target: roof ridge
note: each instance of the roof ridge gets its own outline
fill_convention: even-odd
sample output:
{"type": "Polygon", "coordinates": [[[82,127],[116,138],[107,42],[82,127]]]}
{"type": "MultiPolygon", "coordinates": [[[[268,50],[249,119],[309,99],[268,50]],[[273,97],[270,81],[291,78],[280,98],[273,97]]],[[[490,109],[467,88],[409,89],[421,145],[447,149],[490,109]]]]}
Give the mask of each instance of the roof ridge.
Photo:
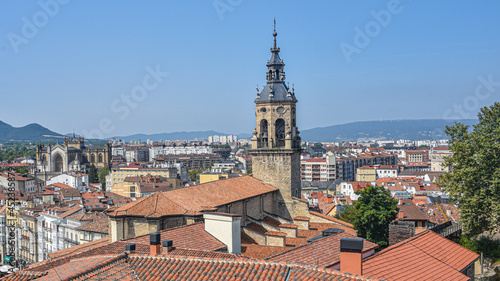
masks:
{"type": "MultiPolygon", "coordinates": [[[[126,260],[127,256],[128,255],[124,252],[114,256],[108,256],[111,258],[91,267],[89,267],[79,272],[73,274],[65,278],[64,280],[72,280],[85,275],[89,273],[100,269],[114,262],[116,262],[122,259],[126,260]]],[[[107,257],[105,256],[94,256],[91,258],[100,257],[107,257]]],[[[53,269],[56,273],[56,268],[52,268],[52,271],[53,269]]],[[[74,259],[77,260],[79,259],[74,259]]]]}
{"type": "MultiPolygon", "coordinates": [[[[300,245],[276,254],[266,257],[265,260],[276,257],[283,254],[308,246],[309,246],[318,242],[321,241],[326,238],[330,237],[334,237],[343,233],[348,235],[350,235],[344,232],[339,232],[341,233],[335,233],[335,234],[324,237],[321,238],[307,243],[305,244],[300,245]]],[[[364,240],[367,240],[363,238],[361,238],[364,240]]]]}
{"type": "Polygon", "coordinates": [[[330,218],[324,218],[330,220],[346,227],[354,228],[352,227],[355,227],[351,224],[347,222],[341,220],[334,217],[319,213],[319,212],[314,211],[310,211],[308,212],[314,215],[315,215],[314,212],[322,216],[319,217],[332,217],[330,218]]]}

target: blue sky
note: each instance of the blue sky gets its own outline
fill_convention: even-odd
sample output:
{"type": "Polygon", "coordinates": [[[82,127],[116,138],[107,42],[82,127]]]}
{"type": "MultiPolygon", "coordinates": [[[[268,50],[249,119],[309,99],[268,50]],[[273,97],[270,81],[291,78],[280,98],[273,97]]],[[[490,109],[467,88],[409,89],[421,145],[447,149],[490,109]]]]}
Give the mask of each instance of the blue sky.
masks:
{"type": "Polygon", "coordinates": [[[260,1],[238,0],[192,1],[70,1],[43,0],[39,1],[0,1],[0,91],[1,103],[0,120],[15,126],[36,122],[57,132],[64,133],[76,132],[88,136],[109,136],[180,131],[213,130],[229,133],[251,133],[255,126],[254,103],[257,83],[261,89],[265,82],[266,63],[272,43],[273,17],[277,19],[278,42],[288,81],[294,85],[298,102],[298,127],[302,129],[366,120],[446,118],[450,119],[475,117],[480,107],[499,101],[500,85],[500,1],[494,1],[260,1]]]}

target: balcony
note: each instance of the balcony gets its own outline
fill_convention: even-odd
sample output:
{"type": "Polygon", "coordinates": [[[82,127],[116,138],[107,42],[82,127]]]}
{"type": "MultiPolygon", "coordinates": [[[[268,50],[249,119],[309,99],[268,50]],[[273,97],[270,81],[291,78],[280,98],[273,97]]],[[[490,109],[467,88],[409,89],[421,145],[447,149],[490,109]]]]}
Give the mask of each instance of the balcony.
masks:
{"type": "Polygon", "coordinates": [[[79,245],[80,243],[74,240],[72,240],[69,238],[64,238],[64,241],[71,244],[75,245],[79,245]]]}

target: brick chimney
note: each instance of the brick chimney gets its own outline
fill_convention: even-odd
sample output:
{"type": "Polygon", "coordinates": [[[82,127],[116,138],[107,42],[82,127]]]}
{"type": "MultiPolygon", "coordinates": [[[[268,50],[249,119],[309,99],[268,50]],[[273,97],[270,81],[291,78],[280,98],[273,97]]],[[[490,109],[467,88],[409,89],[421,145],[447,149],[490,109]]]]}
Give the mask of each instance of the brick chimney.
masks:
{"type": "Polygon", "coordinates": [[[160,242],[161,237],[160,233],[151,233],[150,236],[150,253],[153,257],[154,256],[161,253],[161,240],[160,242]]]}
{"type": "Polygon", "coordinates": [[[171,240],[166,240],[162,242],[163,253],[167,253],[170,252],[175,249],[173,246],[173,241],[171,240]]]}
{"type": "Polygon", "coordinates": [[[363,239],[343,238],[340,241],[340,270],[346,272],[359,275],[362,275],[362,259],[363,239]]]}
{"type": "Polygon", "coordinates": [[[403,220],[405,216],[404,215],[404,211],[402,210],[401,209],[398,213],[398,218],[399,220],[403,220]]]}
{"type": "Polygon", "coordinates": [[[229,253],[237,254],[241,254],[241,215],[217,212],[212,212],[208,213],[204,213],[203,215],[205,223],[205,230],[220,241],[226,245],[229,253]]]}

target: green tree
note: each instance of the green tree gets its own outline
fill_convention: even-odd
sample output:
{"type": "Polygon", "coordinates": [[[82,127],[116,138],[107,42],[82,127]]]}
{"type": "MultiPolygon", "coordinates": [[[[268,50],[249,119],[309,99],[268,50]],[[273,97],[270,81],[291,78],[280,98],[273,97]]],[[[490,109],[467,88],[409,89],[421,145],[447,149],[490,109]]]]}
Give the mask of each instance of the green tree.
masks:
{"type": "Polygon", "coordinates": [[[479,121],[471,131],[468,126],[458,122],[451,126],[447,126],[445,132],[450,136],[449,149],[454,153],[445,160],[445,165],[449,167],[450,171],[442,176],[440,184],[459,205],[461,221],[463,226],[463,234],[470,237],[488,230],[493,230],[500,227],[500,102],[495,102],[492,106],[482,108],[478,115],[479,121]]]}
{"type": "Polygon", "coordinates": [[[248,175],[252,174],[252,168],[247,168],[246,171],[247,176],[248,175]]]}
{"type": "Polygon", "coordinates": [[[338,208],[338,212],[335,216],[336,218],[352,224],[354,221],[357,210],[354,205],[339,205],[338,208]]]}
{"type": "Polygon", "coordinates": [[[197,181],[198,179],[198,174],[202,173],[203,171],[203,169],[199,168],[198,169],[194,169],[190,171],[189,172],[191,179],[191,181],[197,181]]]}
{"type": "Polygon", "coordinates": [[[358,235],[383,247],[388,245],[389,228],[389,224],[396,219],[398,210],[397,205],[397,200],[392,198],[389,191],[382,187],[367,186],[365,189],[356,191],[356,194],[360,195],[359,199],[354,205],[356,210],[354,216],[353,224],[355,229],[358,230],[358,235]]]}
{"type": "Polygon", "coordinates": [[[106,189],[106,177],[109,173],[110,171],[108,167],[105,167],[98,169],[98,175],[99,183],[101,183],[101,188],[104,192],[106,189]]]}
{"type": "Polygon", "coordinates": [[[99,181],[97,169],[93,164],[90,167],[88,175],[90,184],[91,183],[98,183],[99,181]]]}

